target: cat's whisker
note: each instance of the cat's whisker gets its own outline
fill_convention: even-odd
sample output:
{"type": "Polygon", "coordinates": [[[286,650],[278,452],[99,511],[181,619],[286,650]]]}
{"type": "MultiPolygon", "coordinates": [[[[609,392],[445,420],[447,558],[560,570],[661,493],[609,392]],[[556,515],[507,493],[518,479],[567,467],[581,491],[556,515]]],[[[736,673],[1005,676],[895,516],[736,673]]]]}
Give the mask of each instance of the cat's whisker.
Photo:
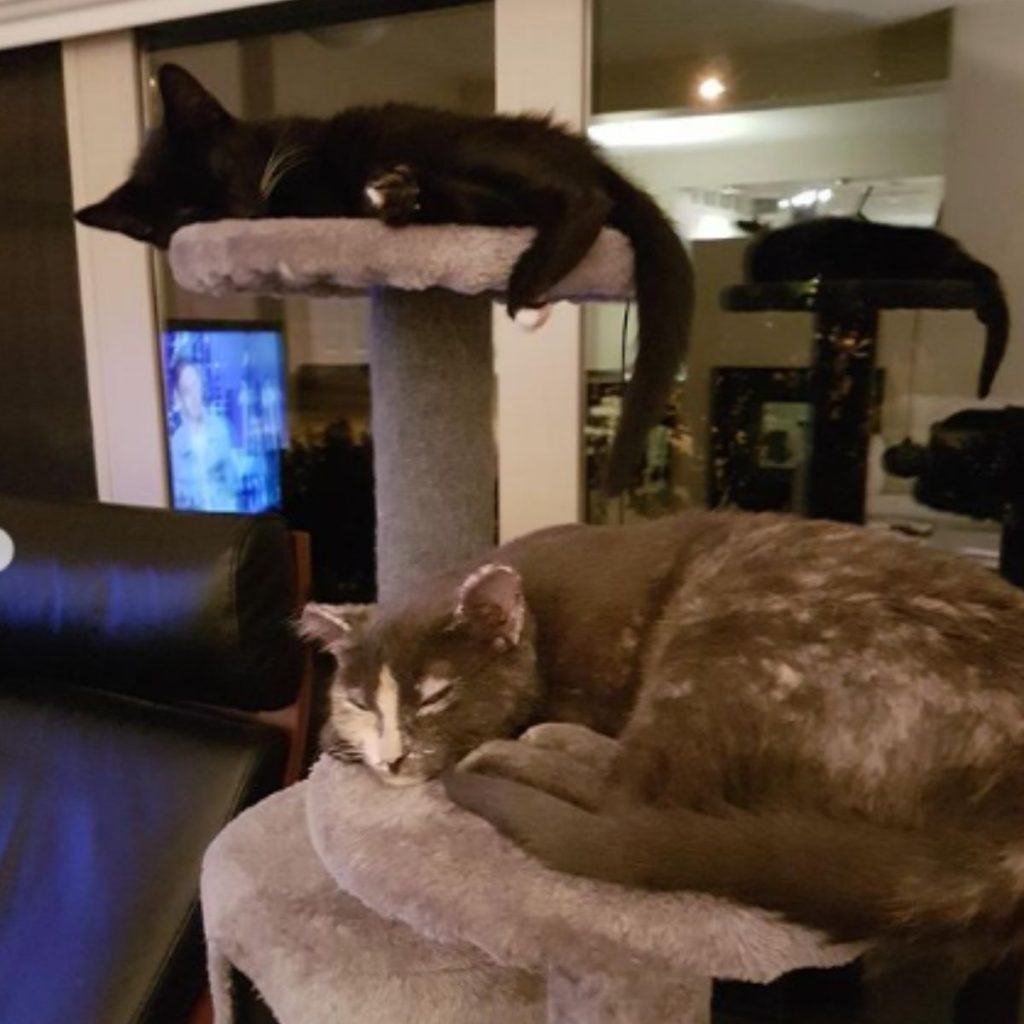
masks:
{"type": "Polygon", "coordinates": [[[261,178],[259,188],[261,197],[266,201],[289,173],[310,159],[310,149],[306,146],[297,144],[286,145],[287,131],[279,139],[267,160],[261,178]]]}

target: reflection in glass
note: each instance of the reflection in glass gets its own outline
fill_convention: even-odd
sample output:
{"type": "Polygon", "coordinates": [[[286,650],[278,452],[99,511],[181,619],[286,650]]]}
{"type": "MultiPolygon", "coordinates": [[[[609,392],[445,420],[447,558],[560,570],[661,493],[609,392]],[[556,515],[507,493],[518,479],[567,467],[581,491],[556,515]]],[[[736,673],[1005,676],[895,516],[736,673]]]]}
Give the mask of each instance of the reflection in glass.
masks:
{"type": "MultiPolygon", "coordinates": [[[[861,419],[866,457],[862,465],[819,464],[814,473],[815,396],[809,392],[821,350],[811,314],[791,308],[738,313],[722,308],[723,291],[743,281],[744,252],[753,233],[816,217],[853,216],[884,223],[928,228],[946,225],[946,155],[957,142],[948,135],[953,14],[940,3],[794,4],[773,0],[726,0],[718,5],[660,0],[596,0],[593,113],[589,133],[617,165],[656,196],[686,239],[696,270],[698,297],[687,367],[633,491],[620,503],[607,503],[598,488],[604,439],[614,425],[621,382],[628,376],[633,346],[622,338],[624,307],[599,307],[586,312],[588,520],[614,521],[659,514],[689,505],[781,508],[804,513],[833,486],[856,485],[864,494],[862,518],[870,524],[916,534],[994,565],[998,561],[1003,503],[995,486],[1008,442],[1002,428],[1005,399],[976,400],[974,392],[984,332],[970,311],[894,310],[880,313],[870,398],[861,419]],[[953,454],[971,453],[955,470],[953,454]]],[[[1004,369],[996,390],[1013,389],[1004,369]]]]}

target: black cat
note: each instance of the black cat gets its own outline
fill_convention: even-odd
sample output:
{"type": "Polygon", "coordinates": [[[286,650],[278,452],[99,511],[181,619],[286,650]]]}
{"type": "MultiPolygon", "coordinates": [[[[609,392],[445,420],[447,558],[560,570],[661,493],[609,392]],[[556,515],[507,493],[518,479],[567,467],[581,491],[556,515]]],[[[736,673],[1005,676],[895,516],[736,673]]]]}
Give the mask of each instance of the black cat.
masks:
{"type": "Polygon", "coordinates": [[[985,349],[978,385],[978,397],[987,397],[1006,350],[1009,328],[1009,315],[999,278],[991,268],[971,257],[955,240],[935,229],[899,226],[872,222],[858,217],[826,217],[798,223],[757,236],[748,246],[745,256],[745,277],[751,283],[763,283],[820,279],[827,280],[962,280],[974,284],[977,292],[976,316],[987,328],[985,349]]]}
{"type": "Polygon", "coordinates": [[[470,116],[404,104],[353,108],[327,120],[296,118],[249,122],[236,120],[182,68],[165,64],[158,76],[165,122],[147,141],[128,180],[102,201],[77,212],[78,221],[166,248],[175,229],[190,223],[228,218],[283,217],[376,217],[393,227],[415,222],[533,226],[538,234],[513,268],[508,287],[509,315],[544,306],[549,290],[583,258],[605,225],[621,230],[633,244],[639,323],[637,359],[610,461],[608,486],[612,494],[624,489],[641,454],[647,430],[660,419],[686,347],[693,305],[693,277],[690,262],[677,234],[654,200],[610,167],[585,139],[537,116],[470,116]]]}

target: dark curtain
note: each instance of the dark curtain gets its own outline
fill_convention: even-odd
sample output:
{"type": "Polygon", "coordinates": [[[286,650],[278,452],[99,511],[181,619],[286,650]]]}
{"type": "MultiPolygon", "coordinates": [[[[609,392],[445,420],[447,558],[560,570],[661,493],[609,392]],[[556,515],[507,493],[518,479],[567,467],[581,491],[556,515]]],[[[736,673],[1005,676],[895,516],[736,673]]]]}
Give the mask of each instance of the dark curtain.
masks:
{"type": "Polygon", "coordinates": [[[59,44],[0,52],[0,492],[45,498],[88,499],[97,497],[77,272],[59,44]]]}

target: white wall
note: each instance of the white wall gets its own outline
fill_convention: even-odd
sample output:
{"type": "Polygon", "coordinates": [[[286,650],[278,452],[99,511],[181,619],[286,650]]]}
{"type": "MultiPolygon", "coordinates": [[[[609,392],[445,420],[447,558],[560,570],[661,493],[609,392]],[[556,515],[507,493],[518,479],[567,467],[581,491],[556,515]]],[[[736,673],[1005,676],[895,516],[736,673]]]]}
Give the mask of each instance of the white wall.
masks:
{"type": "Polygon", "coordinates": [[[946,225],[979,258],[992,264],[1000,273],[1011,309],[1011,339],[1007,357],[993,392],[1003,402],[1024,402],[1024,59],[1024,2],[1020,0],[963,0],[958,4],[954,23],[952,77],[949,86],[950,129],[946,157],[947,192],[946,225]]]}
{"type": "MultiPolygon", "coordinates": [[[[551,524],[576,521],[582,514],[582,317],[578,307],[557,303],[548,322],[534,336],[525,337],[496,306],[493,321],[498,377],[499,527],[502,541],[551,524]]],[[[497,108],[502,111],[550,111],[559,121],[581,129],[590,110],[590,1],[581,0],[496,0],[496,34],[497,108]]]]}

